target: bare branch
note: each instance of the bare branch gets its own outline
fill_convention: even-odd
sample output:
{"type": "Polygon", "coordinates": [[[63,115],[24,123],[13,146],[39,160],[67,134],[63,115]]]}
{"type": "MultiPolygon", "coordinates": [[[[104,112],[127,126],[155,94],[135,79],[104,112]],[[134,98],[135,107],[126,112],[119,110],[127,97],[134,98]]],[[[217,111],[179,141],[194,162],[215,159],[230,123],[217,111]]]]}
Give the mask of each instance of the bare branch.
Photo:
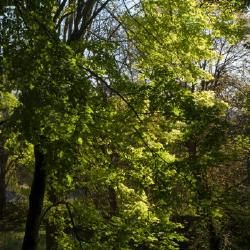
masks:
{"type": "Polygon", "coordinates": [[[68,0],[63,0],[61,4],[60,3],[59,7],[56,12],[53,18],[53,22],[56,23],[56,21],[59,17],[64,8],[67,1],[68,0]]]}

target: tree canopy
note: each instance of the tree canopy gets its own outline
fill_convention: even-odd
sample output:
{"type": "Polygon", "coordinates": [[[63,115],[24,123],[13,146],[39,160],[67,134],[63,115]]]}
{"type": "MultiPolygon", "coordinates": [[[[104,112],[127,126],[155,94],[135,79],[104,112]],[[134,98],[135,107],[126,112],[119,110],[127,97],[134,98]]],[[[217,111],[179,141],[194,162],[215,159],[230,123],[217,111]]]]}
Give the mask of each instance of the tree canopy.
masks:
{"type": "Polygon", "coordinates": [[[248,249],[250,228],[249,191],[250,162],[249,149],[249,66],[246,15],[246,1],[150,0],[131,1],[119,0],[64,0],[56,1],[38,0],[5,1],[1,6],[0,129],[0,226],[6,221],[13,222],[8,212],[15,208],[19,217],[27,212],[26,222],[19,222],[23,234],[22,250],[42,249],[38,242],[45,238],[47,250],[72,249],[136,249],[152,250],[157,249],[248,249]],[[6,194],[11,191],[20,195],[22,201],[9,202],[6,194]]]}

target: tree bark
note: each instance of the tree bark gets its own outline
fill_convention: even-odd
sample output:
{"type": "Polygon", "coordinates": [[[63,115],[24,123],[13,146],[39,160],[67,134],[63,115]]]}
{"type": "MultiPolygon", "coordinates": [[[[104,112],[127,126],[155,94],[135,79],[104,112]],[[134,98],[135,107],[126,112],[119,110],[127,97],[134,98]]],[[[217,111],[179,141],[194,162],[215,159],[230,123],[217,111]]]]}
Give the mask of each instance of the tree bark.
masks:
{"type": "Polygon", "coordinates": [[[6,175],[6,167],[8,160],[8,154],[4,148],[3,145],[0,145],[0,219],[4,217],[6,206],[6,181],[5,183],[6,175]]]}
{"type": "Polygon", "coordinates": [[[248,156],[246,162],[247,177],[247,185],[250,186],[250,156],[248,156]]]}
{"type": "Polygon", "coordinates": [[[210,216],[208,226],[209,242],[209,249],[212,250],[220,250],[220,239],[216,233],[216,231],[213,224],[212,218],[210,216]]]}
{"type": "Polygon", "coordinates": [[[108,188],[108,192],[110,207],[110,217],[116,216],[118,213],[118,207],[117,202],[116,193],[113,187],[109,186],[108,188]]]}
{"type": "Polygon", "coordinates": [[[76,13],[76,17],[75,21],[76,25],[71,33],[69,33],[68,40],[67,42],[69,43],[71,42],[80,40],[85,34],[89,25],[91,24],[92,13],[95,6],[97,2],[96,0],[88,0],[83,6],[78,9],[78,13],[76,13]],[[82,21],[80,25],[80,28],[78,27],[79,23],[79,16],[81,16],[81,19],[82,21]]]}
{"type": "Polygon", "coordinates": [[[46,179],[47,173],[46,175],[45,156],[41,145],[36,145],[34,149],[35,161],[34,177],[29,198],[29,209],[27,217],[26,225],[25,234],[22,247],[22,250],[36,250],[39,237],[39,231],[42,212],[44,196],[45,192],[46,184],[46,179]]]}

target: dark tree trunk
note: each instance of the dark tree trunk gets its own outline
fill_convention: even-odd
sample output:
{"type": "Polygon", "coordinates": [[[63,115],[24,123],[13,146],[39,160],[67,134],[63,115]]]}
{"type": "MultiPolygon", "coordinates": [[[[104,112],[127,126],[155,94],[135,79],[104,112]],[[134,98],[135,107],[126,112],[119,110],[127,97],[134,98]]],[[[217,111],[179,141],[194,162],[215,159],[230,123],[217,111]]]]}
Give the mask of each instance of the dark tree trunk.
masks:
{"type": "Polygon", "coordinates": [[[210,218],[208,226],[209,242],[209,249],[212,250],[220,250],[220,239],[217,235],[212,221],[212,218],[210,218]]]}
{"type": "Polygon", "coordinates": [[[250,156],[248,156],[247,159],[246,163],[247,173],[247,185],[249,185],[250,187],[250,156]]]}
{"type": "Polygon", "coordinates": [[[2,145],[0,145],[0,219],[4,217],[6,206],[6,180],[5,182],[6,176],[6,170],[8,159],[8,155],[6,151],[2,145]]]}
{"type": "Polygon", "coordinates": [[[2,177],[2,174],[0,177],[1,178],[0,183],[0,219],[2,219],[4,217],[6,205],[6,200],[5,191],[6,193],[4,181],[2,177]]]}
{"type": "Polygon", "coordinates": [[[45,155],[41,146],[42,145],[36,145],[34,149],[35,161],[35,167],[33,181],[29,198],[29,209],[27,217],[26,225],[25,234],[22,247],[22,250],[36,250],[39,237],[39,230],[41,217],[46,184],[46,172],[45,159],[45,155]]]}
{"type": "Polygon", "coordinates": [[[109,186],[108,188],[108,192],[110,207],[110,214],[111,218],[112,216],[116,216],[118,213],[118,207],[117,202],[116,193],[113,187],[109,186]]]}

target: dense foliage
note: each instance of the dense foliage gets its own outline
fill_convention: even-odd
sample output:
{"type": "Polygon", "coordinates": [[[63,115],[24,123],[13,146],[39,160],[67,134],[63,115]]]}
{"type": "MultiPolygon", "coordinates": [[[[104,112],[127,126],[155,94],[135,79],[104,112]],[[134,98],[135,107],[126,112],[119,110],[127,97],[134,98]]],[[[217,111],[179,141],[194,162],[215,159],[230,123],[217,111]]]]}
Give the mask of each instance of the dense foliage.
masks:
{"type": "MultiPolygon", "coordinates": [[[[250,219],[249,200],[250,170],[249,105],[250,101],[247,29],[244,17],[244,1],[153,0],[127,1],[112,0],[102,1],[91,0],[27,1],[5,2],[1,7],[0,148],[0,226],[14,222],[7,211],[18,210],[17,217],[27,213],[22,250],[38,249],[39,235],[46,238],[46,249],[118,249],[156,249],[249,249],[250,219]],[[9,191],[22,198],[11,203],[6,198],[9,191]]],[[[17,228],[23,230],[23,220],[17,228]]],[[[16,229],[3,228],[13,233],[16,229]]]]}

